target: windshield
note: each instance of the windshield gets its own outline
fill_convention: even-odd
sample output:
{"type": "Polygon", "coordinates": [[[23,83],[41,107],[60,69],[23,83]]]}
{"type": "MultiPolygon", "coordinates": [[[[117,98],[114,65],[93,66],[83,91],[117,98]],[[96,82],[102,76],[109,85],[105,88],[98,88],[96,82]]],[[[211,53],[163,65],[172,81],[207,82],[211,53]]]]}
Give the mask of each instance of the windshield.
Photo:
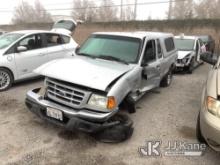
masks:
{"type": "Polygon", "coordinates": [[[194,50],[194,46],[195,40],[191,39],[175,39],[175,43],[178,50],[182,50],[187,51],[194,50]]]}
{"type": "Polygon", "coordinates": [[[117,59],[123,61],[127,63],[136,63],[138,59],[139,51],[141,43],[141,39],[135,38],[126,37],[118,36],[95,35],[91,37],[83,44],[78,53],[79,55],[82,54],[87,55],[91,57],[98,58],[108,57],[109,61],[111,59],[117,59]]]}
{"type": "Polygon", "coordinates": [[[5,34],[1,36],[0,37],[0,49],[3,49],[7,47],[17,40],[25,34],[13,33],[7,33],[9,34],[5,34]]]}

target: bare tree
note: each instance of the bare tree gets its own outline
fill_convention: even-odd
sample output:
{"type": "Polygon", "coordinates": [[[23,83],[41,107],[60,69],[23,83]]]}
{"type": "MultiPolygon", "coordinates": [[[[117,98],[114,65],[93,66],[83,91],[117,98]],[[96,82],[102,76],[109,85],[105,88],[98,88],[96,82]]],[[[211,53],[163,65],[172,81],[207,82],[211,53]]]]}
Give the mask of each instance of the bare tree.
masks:
{"type": "Polygon", "coordinates": [[[175,0],[175,1],[172,12],[172,18],[178,19],[182,19],[193,18],[193,7],[194,9],[193,5],[193,3],[194,5],[193,0],[180,1],[181,0],[175,0]]]}
{"type": "Polygon", "coordinates": [[[124,8],[123,13],[123,20],[128,21],[133,20],[134,16],[134,11],[132,7],[128,6],[124,8]]]}
{"type": "Polygon", "coordinates": [[[34,7],[30,5],[27,1],[22,1],[20,5],[15,8],[13,15],[12,22],[15,24],[29,23],[38,22],[52,22],[51,15],[49,14],[38,0],[35,1],[35,5],[34,7]]]}
{"type": "Polygon", "coordinates": [[[107,0],[109,1],[103,0],[105,1],[102,1],[99,11],[99,21],[107,22],[110,21],[117,21],[118,19],[117,12],[118,14],[118,9],[114,7],[114,4],[112,0],[107,0]]]}
{"type": "Polygon", "coordinates": [[[200,0],[200,1],[194,4],[195,8],[195,14],[197,18],[219,18],[220,16],[220,9],[219,11],[220,5],[220,0],[211,0],[213,1],[207,0],[200,0]]]}
{"type": "Polygon", "coordinates": [[[50,14],[46,11],[44,7],[40,2],[39,0],[35,0],[35,9],[34,7],[35,11],[35,15],[37,18],[36,22],[52,22],[51,14],[50,14]]]}
{"type": "Polygon", "coordinates": [[[35,14],[34,9],[28,2],[24,1],[22,1],[20,5],[16,7],[14,12],[13,15],[12,22],[15,24],[20,24],[30,22],[31,22],[35,19],[34,12],[35,14]]]}
{"type": "Polygon", "coordinates": [[[92,22],[90,21],[95,21],[99,18],[96,17],[98,17],[97,8],[95,8],[95,3],[91,1],[85,0],[73,0],[73,8],[74,8],[72,12],[72,15],[74,19],[78,19],[83,21],[87,21],[92,22]]]}

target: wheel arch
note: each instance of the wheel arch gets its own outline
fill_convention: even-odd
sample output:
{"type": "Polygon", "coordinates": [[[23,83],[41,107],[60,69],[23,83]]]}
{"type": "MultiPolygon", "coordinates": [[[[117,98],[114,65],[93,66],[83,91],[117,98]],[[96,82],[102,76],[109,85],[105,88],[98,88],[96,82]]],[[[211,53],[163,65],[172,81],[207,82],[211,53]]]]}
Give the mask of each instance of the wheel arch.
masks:
{"type": "Polygon", "coordinates": [[[4,69],[9,71],[12,76],[12,82],[14,82],[15,78],[15,76],[13,72],[10,68],[6,67],[0,66],[0,69],[4,69]]]}

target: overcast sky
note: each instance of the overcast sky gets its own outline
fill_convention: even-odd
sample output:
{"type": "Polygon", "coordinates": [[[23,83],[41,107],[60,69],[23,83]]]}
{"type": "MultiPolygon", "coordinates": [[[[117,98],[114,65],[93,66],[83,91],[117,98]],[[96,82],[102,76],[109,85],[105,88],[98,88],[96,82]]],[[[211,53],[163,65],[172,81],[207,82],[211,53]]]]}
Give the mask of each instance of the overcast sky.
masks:
{"type": "MultiPolygon", "coordinates": [[[[162,19],[166,18],[166,13],[168,9],[168,3],[162,3],[160,4],[153,4],[139,5],[137,8],[137,19],[141,20],[148,19],[150,15],[151,19],[162,19]]],[[[11,19],[13,15],[13,11],[15,7],[20,4],[22,0],[3,0],[1,1],[0,10],[0,24],[7,24],[11,23],[11,19]]],[[[62,9],[69,8],[73,7],[72,2],[74,1],[72,0],[61,0],[63,1],[57,0],[40,0],[40,1],[44,6],[47,9],[62,9]]],[[[63,10],[55,11],[49,10],[49,12],[53,15],[70,15],[70,11],[66,10],[61,11],[63,10]]],[[[137,0],[139,4],[140,3],[161,2],[166,2],[169,0],[137,0]]],[[[133,4],[135,0],[123,0],[124,3],[133,4]]],[[[31,4],[33,4],[35,0],[24,0],[22,1],[27,1],[31,4]]],[[[113,0],[115,4],[120,4],[121,0],[113,0]]],[[[93,1],[97,3],[103,0],[91,0],[89,1],[93,1]]]]}

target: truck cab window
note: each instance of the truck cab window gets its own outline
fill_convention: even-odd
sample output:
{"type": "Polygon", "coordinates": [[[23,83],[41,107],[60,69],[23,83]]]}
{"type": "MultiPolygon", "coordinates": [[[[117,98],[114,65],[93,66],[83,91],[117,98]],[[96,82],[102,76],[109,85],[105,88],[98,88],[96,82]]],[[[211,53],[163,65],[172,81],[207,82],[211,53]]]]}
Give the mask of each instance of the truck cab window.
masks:
{"type": "Polygon", "coordinates": [[[162,58],[163,54],[162,56],[162,52],[161,45],[159,39],[157,39],[157,52],[158,58],[162,58]]]}
{"type": "Polygon", "coordinates": [[[156,60],[156,51],[155,47],[156,45],[155,40],[149,40],[146,45],[146,46],[143,59],[143,63],[148,63],[156,60]]]}

